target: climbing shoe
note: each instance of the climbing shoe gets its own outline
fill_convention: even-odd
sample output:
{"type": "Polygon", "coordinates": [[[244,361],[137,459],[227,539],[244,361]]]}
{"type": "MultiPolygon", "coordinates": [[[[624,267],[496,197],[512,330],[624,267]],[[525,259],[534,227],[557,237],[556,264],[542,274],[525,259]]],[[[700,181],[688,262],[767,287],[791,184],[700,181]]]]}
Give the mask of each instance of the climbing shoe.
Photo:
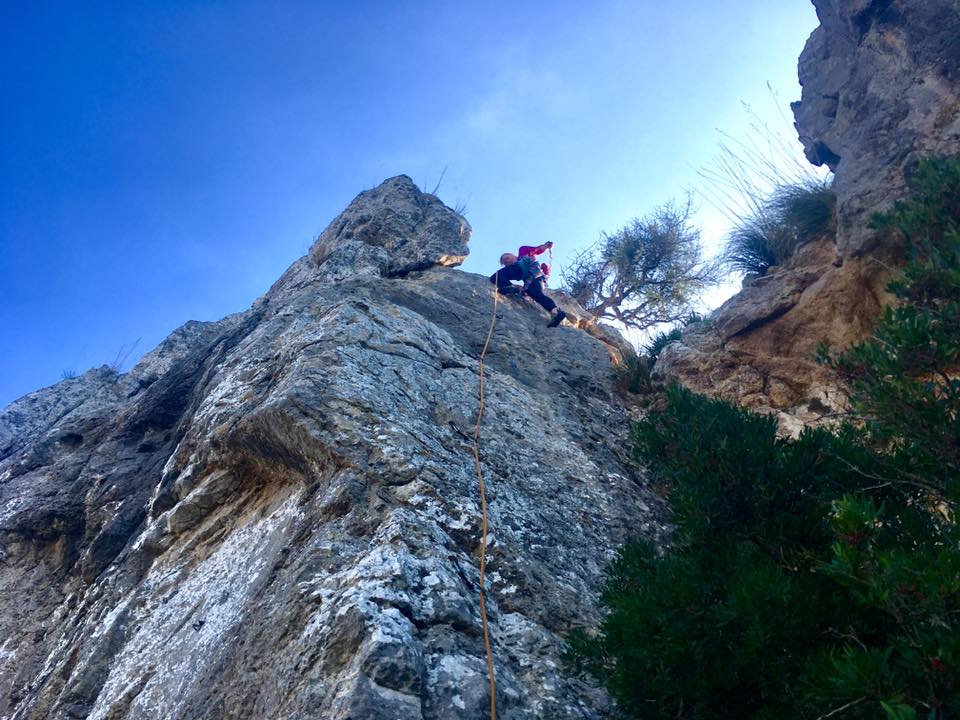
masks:
{"type": "Polygon", "coordinates": [[[522,293],[519,287],[513,286],[509,286],[498,289],[499,294],[504,295],[514,295],[518,296],[522,293]]]}
{"type": "Polygon", "coordinates": [[[566,315],[562,310],[558,309],[556,316],[552,319],[548,325],[548,327],[557,327],[562,322],[566,315]]]}

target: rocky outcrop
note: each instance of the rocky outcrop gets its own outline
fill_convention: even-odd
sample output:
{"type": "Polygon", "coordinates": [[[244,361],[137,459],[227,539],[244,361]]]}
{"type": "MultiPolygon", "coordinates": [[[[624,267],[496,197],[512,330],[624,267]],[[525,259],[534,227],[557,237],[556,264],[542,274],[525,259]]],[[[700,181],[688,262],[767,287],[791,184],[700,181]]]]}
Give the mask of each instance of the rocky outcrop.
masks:
{"type": "Polygon", "coordinates": [[[799,61],[799,78],[803,89],[801,100],[793,105],[798,133],[811,163],[828,166],[835,174],[834,188],[838,196],[838,248],[844,258],[868,252],[884,252],[874,241],[876,237],[868,228],[870,215],[904,193],[904,176],[922,155],[950,155],[960,152],[960,3],[956,0],[926,0],[920,3],[903,0],[813,0],[821,23],[809,39],[799,61]]]}
{"type": "Polygon", "coordinates": [[[660,382],[677,380],[694,389],[740,402],[748,407],[778,414],[783,431],[792,433],[844,410],[844,399],[829,376],[812,359],[818,341],[839,349],[866,337],[881,306],[890,300],[884,290],[899,253],[894,240],[870,230],[870,217],[904,194],[905,179],[919,156],[960,154],[960,1],[951,0],[914,3],[898,0],[814,0],[821,24],[810,37],[798,63],[803,99],[793,105],[798,133],[811,163],[828,165],[835,174],[833,187],[837,195],[837,234],[803,247],[791,260],[760,278],[746,280],[741,292],[661,354],[655,373],[660,382]]]}
{"type": "MultiPolygon", "coordinates": [[[[469,444],[477,409],[478,358],[493,308],[488,279],[444,267],[465,256],[470,226],[403,176],[361,195],[253,308],[215,323],[187,323],[124,376],[102,368],[24,397],[0,413],[0,718],[478,718],[486,715],[488,690],[478,607],[479,497],[469,444]]],[[[602,341],[571,326],[548,330],[543,312],[525,301],[502,301],[487,363],[486,405],[480,442],[490,510],[488,601],[502,718],[598,718],[608,711],[604,693],[562,674],[558,655],[566,631],[598,621],[597,593],[605,564],[628,536],[662,537],[659,503],[628,454],[631,411],[614,393],[615,338],[602,341]]]]}
{"type": "Polygon", "coordinates": [[[830,422],[847,405],[831,374],[813,360],[819,341],[834,347],[845,347],[868,333],[885,297],[883,278],[868,260],[852,259],[838,267],[832,237],[806,244],[785,265],[772,268],[766,275],[747,280],[740,292],[702,321],[686,328],[682,340],[663,349],[653,371],[653,379],[662,385],[679,378],[690,389],[741,404],[754,410],[777,415],[782,432],[796,436],[804,426],[830,422]]]}
{"type": "MultiPolygon", "coordinates": [[[[404,175],[387,180],[375,189],[361,193],[351,205],[332,222],[316,241],[304,261],[294,265],[277,285],[282,288],[304,265],[308,268],[306,276],[311,281],[321,278],[329,282],[335,282],[362,273],[370,273],[386,277],[394,277],[436,266],[458,266],[467,257],[471,228],[464,218],[446,208],[436,196],[422,192],[404,175]]],[[[276,295],[276,286],[271,292],[276,295]]]]}

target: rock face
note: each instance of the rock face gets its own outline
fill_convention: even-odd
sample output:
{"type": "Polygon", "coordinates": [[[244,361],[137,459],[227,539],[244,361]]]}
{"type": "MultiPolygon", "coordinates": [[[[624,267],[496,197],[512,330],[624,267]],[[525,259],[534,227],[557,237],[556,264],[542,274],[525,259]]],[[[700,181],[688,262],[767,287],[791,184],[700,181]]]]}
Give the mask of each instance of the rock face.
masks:
{"type": "Polygon", "coordinates": [[[865,338],[887,297],[885,289],[897,247],[868,228],[871,216],[904,194],[905,177],[920,156],[960,154],[960,0],[932,0],[920,3],[897,0],[813,0],[821,23],[809,39],[798,64],[803,98],[793,105],[798,133],[810,162],[831,167],[837,199],[837,234],[803,247],[791,260],[760,278],[745,282],[743,290],[712,315],[709,322],[694,327],[661,354],[655,373],[662,382],[676,379],[691,388],[737,401],[751,408],[779,414],[782,430],[793,433],[844,408],[843,396],[811,357],[819,340],[838,349],[865,338]]]}
{"type": "Polygon", "coordinates": [[[903,193],[904,175],[922,155],[950,155],[960,152],[960,2],[956,0],[813,0],[821,25],[812,33],[799,60],[799,78],[803,88],[801,101],[793,104],[798,132],[811,163],[829,166],[835,173],[834,187],[838,196],[838,247],[844,258],[876,249],[868,224],[870,215],[903,193]]]}
{"type": "Polygon", "coordinates": [[[837,410],[845,409],[845,399],[828,372],[813,360],[820,340],[835,348],[844,347],[867,334],[884,301],[884,279],[869,263],[854,258],[837,267],[836,248],[830,237],[804,245],[785,265],[774,267],[765,275],[746,282],[742,291],[716,310],[703,322],[688,326],[681,341],[668,345],[661,353],[652,375],[662,385],[676,378],[695,391],[736,402],[754,410],[777,415],[783,432],[795,435],[805,426],[829,420],[837,410]]]}
{"type": "MultiPolygon", "coordinates": [[[[478,358],[493,307],[488,280],[445,267],[464,257],[470,230],[465,221],[401,176],[361,195],[252,309],[213,323],[187,323],[124,376],[102,368],[24,397],[0,413],[0,718],[45,718],[485,718],[488,690],[478,607],[479,500],[469,441],[477,411],[478,358]]],[[[629,411],[614,395],[612,361],[619,348],[572,327],[548,329],[543,312],[522,300],[502,302],[487,362],[486,406],[480,444],[490,504],[488,599],[502,718],[598,718],[608,711],[604,693],[561,674],[558,657],[564,632],[598,620],[596,597],[606,562],[628,536],[661,537],[660,506],[629,457],[629,411]]]]}

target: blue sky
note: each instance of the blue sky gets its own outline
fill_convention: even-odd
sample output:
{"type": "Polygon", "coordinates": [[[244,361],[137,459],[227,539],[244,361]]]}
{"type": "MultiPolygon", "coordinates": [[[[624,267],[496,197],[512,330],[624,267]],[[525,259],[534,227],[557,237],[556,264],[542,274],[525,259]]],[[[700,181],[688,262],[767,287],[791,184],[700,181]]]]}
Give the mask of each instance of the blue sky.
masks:
{"type": "MultiPolygon", "coordinates": [[[[749,123],[743,104],[782,128],[778,115],[798,94],[796,58],[817,21],[809,0],[574,2],[349,2],[127,1],[120,3],[6,3],[0,13],[0,185],[0,346],[0,407],[71,372],[110,362],[137,341],[126,367],[187,319],[214,320],[249,306],[358,192],[403,172],[429,191],[446,171],[438,193],[449,205],[464,204],[474,231],[467,271],[492,272],[500,253],[525,243],[556,242],[557,260],[701,182],[696,171],[717,154],[718,128],[737,136],[749,123]],[[780,94],[782,108],[769,96],[768,83],[780,94]]],[[[723,222],[701,202],[705,238],[714,244],[723,222]]]]}

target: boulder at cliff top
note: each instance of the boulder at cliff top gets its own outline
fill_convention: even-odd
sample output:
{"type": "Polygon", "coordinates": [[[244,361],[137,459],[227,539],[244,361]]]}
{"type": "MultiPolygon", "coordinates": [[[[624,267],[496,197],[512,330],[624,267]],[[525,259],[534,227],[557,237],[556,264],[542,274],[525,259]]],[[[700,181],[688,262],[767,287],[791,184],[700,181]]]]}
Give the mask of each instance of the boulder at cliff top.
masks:
{"type": "MultiPolygon", "coordinates": [[[[17,400],[0,417],[0,717],[24,718],[481,718],[487,710],[488,690],[478,607],[479,500],[469,441],[477,411],[478,358],[493,307],[489,280],[441,266],[465,255],[468,227],[460,217],[401,177],[359,197],[254,308],[214,323],[187,323],[125,375],[99,369],[17,400]]],[[[502,718],[599,718],[609,712],[604,692],[563,675],[558,658],[564,632],[599,621],[597,595],[605,565],[619,545],[630,536],[662,537],[661,506],[630,457],[630,413],[613,391],[612,346],[574,328],[547,329],[544,313],[530,302],[502,301],[486,365],[487,393],[481,444],[490,511],[488,602],[502,718]]]]}
{"type": "Polygon", "coordinates": [[[389,179],[376,188],[361,193],[318,237],[305,257],[294,263],[276,284],[267,297],[275,296],[290,284],[296,290],[305,283],[320,281],[335,282],[363,274],[386,277],[396,277],[437,266],[459,266],[467,256],[471,229],[467,220],[443,204],[436,196],[421,192],[409,177],[401,175],[389,179]]]}

